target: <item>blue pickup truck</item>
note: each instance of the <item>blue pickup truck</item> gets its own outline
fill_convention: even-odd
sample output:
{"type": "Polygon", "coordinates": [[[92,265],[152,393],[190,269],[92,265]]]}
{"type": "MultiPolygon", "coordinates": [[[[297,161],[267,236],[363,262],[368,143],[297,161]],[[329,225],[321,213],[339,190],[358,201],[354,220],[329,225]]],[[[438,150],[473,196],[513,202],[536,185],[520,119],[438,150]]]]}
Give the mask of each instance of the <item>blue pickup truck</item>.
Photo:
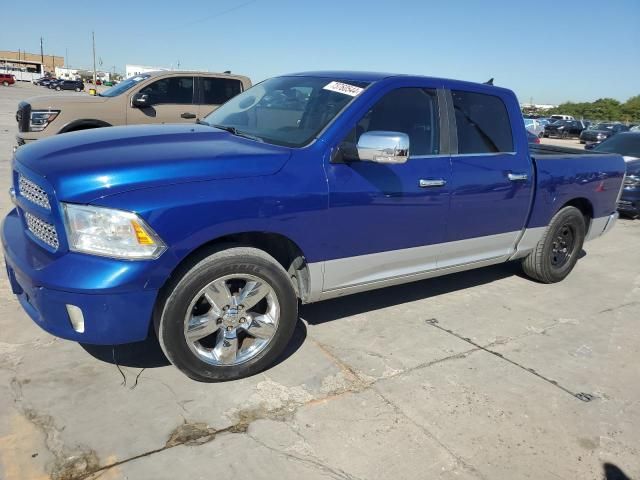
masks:
{"type": "Polygon", "coordinates": [[[203,381],[226,380],[250,375],[271,365],[287,346],[298,318],[297,305],[518,259],[529,277],[546,284],[561,281],[574,268],[585,240],[596,238],[611,229],[617,219],[616,205],[623,183],[625,164],[620,155],[529,147],[516,96],[511,91],[490,85],[415,76],[345,72],[315,72],[271,78],[242,93],[194,125],[170,125],[115,127],[65,134],[19,148],[14,157],[12,195],[15,206],[3,222],[2,240],[10,283],[24,310],[45,330],[57,336],[88,344],[116,344],[140,341],[155,333],[168,359],[189,377],[203,381]]]}

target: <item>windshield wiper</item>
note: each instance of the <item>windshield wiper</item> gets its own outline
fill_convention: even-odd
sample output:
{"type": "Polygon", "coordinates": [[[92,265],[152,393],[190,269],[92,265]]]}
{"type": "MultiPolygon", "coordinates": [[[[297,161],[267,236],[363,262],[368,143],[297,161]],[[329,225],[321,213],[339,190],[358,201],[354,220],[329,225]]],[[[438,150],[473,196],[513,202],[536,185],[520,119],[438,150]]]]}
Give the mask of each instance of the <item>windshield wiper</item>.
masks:
{"type": "Polygon", "coordinates": [[[196,124],[204,125],[208,126],[212,126],[210,124],[200,119],[197,119],[196,122],[196,124]]]}
{"type": "Polygon", "coordinates": [[[263,143],[264,141],[262,138],[243,132],[232,126],[221,125],[217,124],[214,125],[206,124],[211,126],[228,132],[236,136],[242,137],[263,143]]]}

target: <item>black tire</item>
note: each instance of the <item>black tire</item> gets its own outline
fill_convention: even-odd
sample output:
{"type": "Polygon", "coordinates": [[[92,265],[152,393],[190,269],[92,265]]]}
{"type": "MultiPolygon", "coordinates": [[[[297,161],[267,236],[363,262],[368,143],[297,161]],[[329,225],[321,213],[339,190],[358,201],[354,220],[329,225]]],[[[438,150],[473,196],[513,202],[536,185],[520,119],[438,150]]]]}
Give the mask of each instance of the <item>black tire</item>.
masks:
{"type": "Polygon", "coordinates": [[[583,214],[577,208],[569,206],[561,209],[552,219],[545,233],[534,249],[522,262],[523,270],[527,276],[543,283],[554,283],[564,280],[573,269],[577,261],[583,245],[586,233],[586,227],[583,214]],[[562,246],[563,238],[565,242],[570,237],[571,239],[570,245],[566,245],[566,254],[562,246]],[[567,230],[571,232],[568,236],[564,234],[567,230]]]}
{"type": "Polygon", "coordinates": [[[542,138],[544,136],[542,132],[541,131],[538,135],[538,138],[542,138]]]}
{"type": "Polygon", "coordinates": [[[54,89],[57,91],[61,91],[61,87],[58,86],[54,89]]]}
{"type": "Polygon", "coordinates": [[[190,267],[185,267],[172,283],[164,288],[157,302],[154,317],[154,324],[161,348],[171,363],[192,379],[204,382],[214,382],[232,380],[253,375],[272,365],[286,348],[293,334],[298,318],[298,301],[287,272],[276,260],[261,250],[247,247],[231,247],[223,250],[213,252],[190,267]],[[248,274],[264,280],[269,284],[279,303],[280,313],[276,330],[266,347],[243,363],[232,365],[213,365],[204,361],[192,351],[185,337],[185,317],[193,300],[203,288],[218,278],[237,274],[248,274]]]}
{"type": "Polygon", "coordinates": [[[549,138],[549,135],[547,134],[543,134],[543,138],[549,138]]]}
{"type": "Polygon", "coordinates": [[[75,90],[76,92],[80,92],[82,90],[78,87],[76,87],[75,90]]]}
{"type": "Polygon", "coordinates": [[[3,81],[3,86],[8,87],[9,85],[9,83],[7,81],[3,81]]]}
{"type": "Polygon", "coordinates": [[[568,139],[569,137],[569,133],[565,131],[566,132],[562,132],[561,137],[563,139],[568,139]]]}

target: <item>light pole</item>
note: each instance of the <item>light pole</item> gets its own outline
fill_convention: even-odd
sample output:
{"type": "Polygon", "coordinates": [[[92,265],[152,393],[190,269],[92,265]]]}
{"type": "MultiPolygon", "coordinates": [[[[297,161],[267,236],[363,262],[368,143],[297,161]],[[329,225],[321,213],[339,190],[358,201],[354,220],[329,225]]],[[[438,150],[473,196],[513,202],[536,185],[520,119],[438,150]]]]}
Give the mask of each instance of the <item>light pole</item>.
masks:
{"type": "Polygon", "coordinates": [[[96,85],[97,76],[96,65],[95,42],[95,35],[94,31],[92,31],[92,35],[93,55],[93,83],[95,87],[96,85]]]}

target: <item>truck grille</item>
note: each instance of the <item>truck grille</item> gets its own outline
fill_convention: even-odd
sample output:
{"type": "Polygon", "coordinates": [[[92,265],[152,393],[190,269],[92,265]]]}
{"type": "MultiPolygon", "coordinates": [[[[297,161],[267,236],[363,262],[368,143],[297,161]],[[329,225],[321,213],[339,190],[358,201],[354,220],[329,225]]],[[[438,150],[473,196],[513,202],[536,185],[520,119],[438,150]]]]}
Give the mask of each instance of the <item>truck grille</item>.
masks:
{"type": "Polygon", "coordinates": [[[19,194],[31,202],[39,206],[48,210],[51,209],[48,197],[44,190],[33,182],[20,175],[18,183],[19,190],[19,194]]]}
{"type": "Polygon", "coordinates": [[[46,222],[28,212],[24,212],[25,218],[29,231],[36,237],[49,246],[57,250],[59,246],[58,236],[54,225],[46,222]]]}

